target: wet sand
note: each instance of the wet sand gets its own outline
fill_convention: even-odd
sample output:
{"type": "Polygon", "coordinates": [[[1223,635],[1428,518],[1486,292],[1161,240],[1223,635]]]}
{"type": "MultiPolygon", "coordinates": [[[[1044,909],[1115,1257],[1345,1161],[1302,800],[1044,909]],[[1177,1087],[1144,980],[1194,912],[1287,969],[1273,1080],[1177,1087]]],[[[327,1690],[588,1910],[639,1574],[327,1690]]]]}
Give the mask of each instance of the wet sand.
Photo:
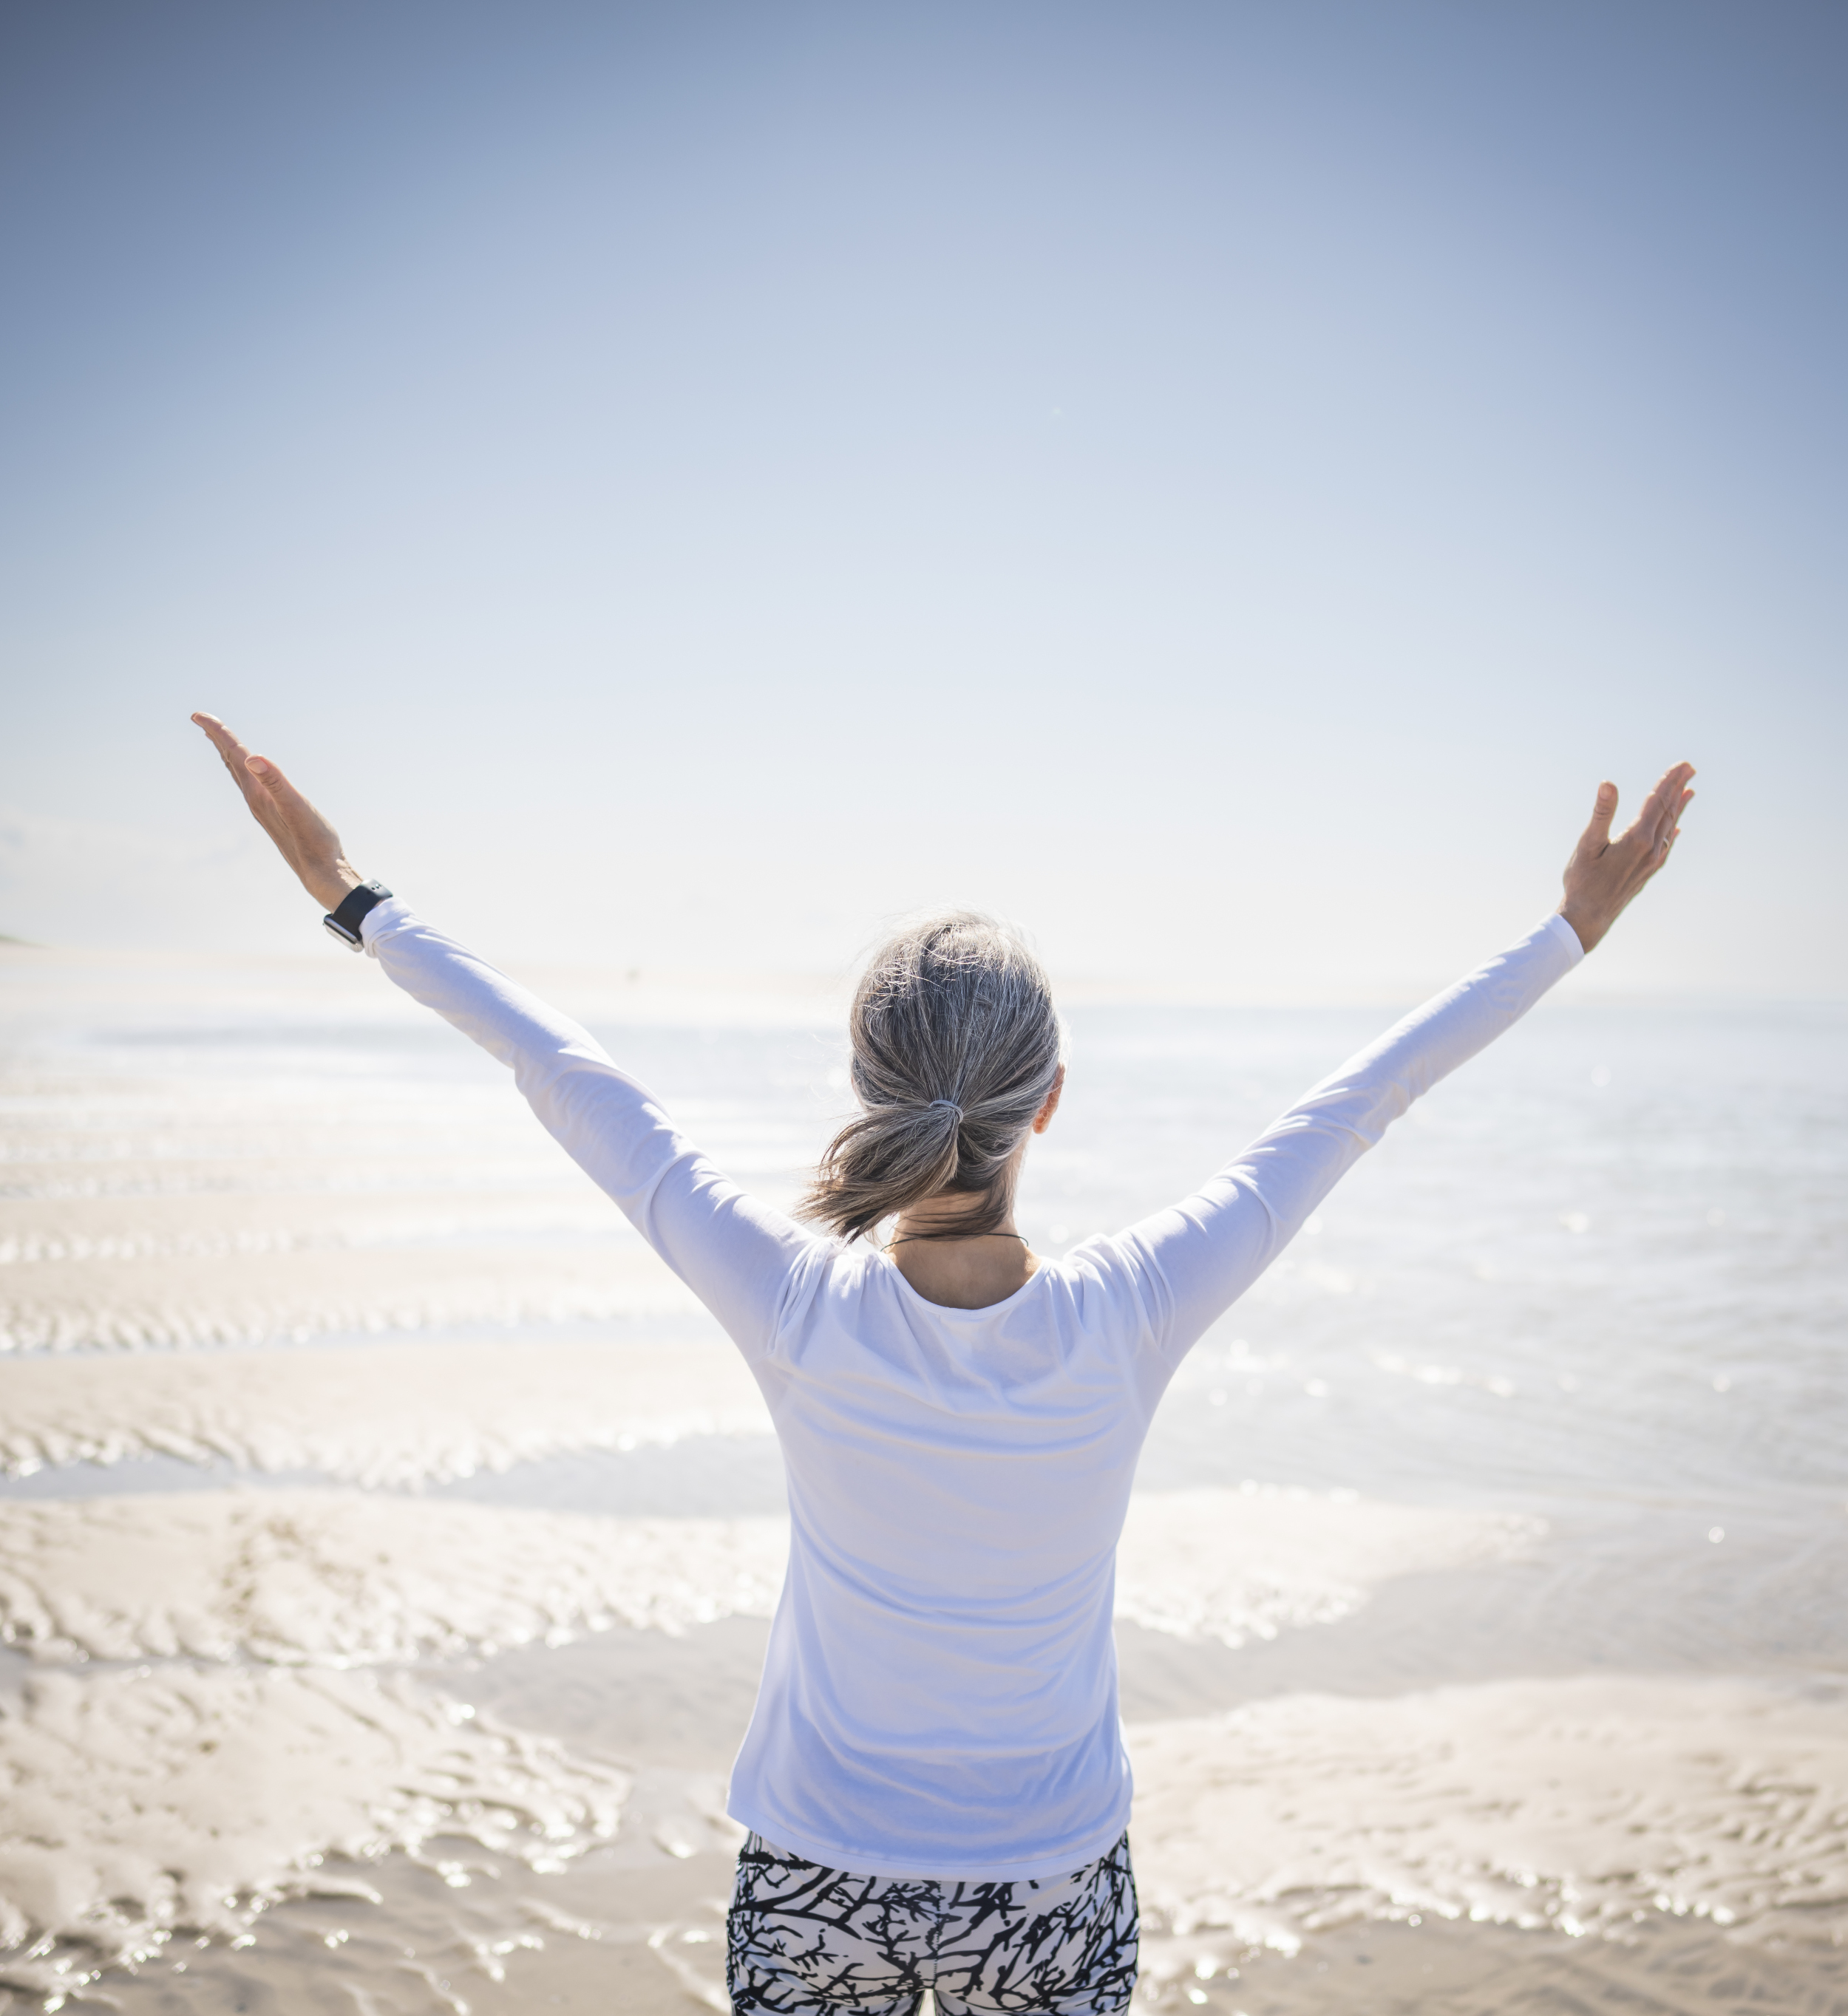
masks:
{"type": "MultiPolygon", "coordinates": [[[[1140,1787],[1134,1838],[1147,1929],[1143,2006],[1279,2012],[1335,2007],[1837,2011],[1848,1993],[1848,1696],[1836,1672],[1798,1663],[1778,1680],[1634,1672],[1483,1679],[1475,1643],[1443,1625],[1465,1615],[1518,1615],[1531,1563],[1405,1576],[1342,1622],[1234,1647],[1120,1625],[1124,1705],[1140,1787]]],[[[406,1669],[384,1685],[411,1690],[392,1759],[356,1759],[354,1790],[435,1770],[423,1793],[474,1810],[467,1831],[415,1832],[409,1848],[343,1856],[296,1871],[268,1908],[211,1935],[157,1933],[92,1987],[123,2010],[425,2012],[605,2007],[642,2012],[721,2006],[719,1939],[736,1830],[720,1812],[724,1774],[750,1710],[767,1625],[735,1615],[673,1635],[619,1625],[574,1643],[406,1669]],[[459,1758],[439,1722],[422,1766],[405,1729],[432,1733],[431,1704],[466,1702],[488,1747],[459,1758]],[[559,1857],[479,1825],[482,1797],[554,1825],[559,1857]],[[493,1745],[503,1729],[557,1748],[515,1754],[516,1787],[493,1745]],[[613,1841],[595,1840],[598,1789],[621,1807],[613,1841]]],[[[317,1839],[340,1838],[326,1730],[315,1760],[317,1839]]],[[[369,1688],[372,1675],[276,1674],[281,1683],[369,1688]]],[[[37,1676],[90,1688],[155,1666],[37,1676]]],[[[196,1669],[205,1682],[236,1687],[249,1668],[196,1669]]],[[[1529,1648],[1510,1642],[1508,1664],[1530,1669],[1529,1648]]]]}
{"type": "MultiPolygon", "coordinates": [[[[1147,1925],[1141,2007],[1286,2016],[1338,2007],[1389,2011],[1760,2011],[1825,2016],[1848,2006],[1848,1708],[1838,1687],[1793,1678],[1782,1687],[1636,1675],[1357,1697],[1291,1690],[1266,1697],[1297,1730],[1296,1755],[1258,1730],[1217,1761],[1248,1780],[1271,1772],[1266,1804],[1243,1816],[1256,1831],[1258,1906],[1175,1895],[1238,1858],[1187,1838],[1186,1814],[1201,1810],[1212,1730],[1252,1682],[1245,1654],[1125,1628],[1125,1705],[1166,1711],[1130,1731],[1144,1785],[1136,1838],[1147,1925]],[[1715,1924],[1710,1896],[1652,1904],[1619,1874],[1625,1905],[1591,1931],[1493,1921],[1496,1911],[1533,1914],[1553,1877],[1541,1862],[1531,1889],[1510,1878],[1536,1843],[1520,1809],[1551,1784],[1547,1816],[1579,1873],[1586,1852],[1637,1837],[1609,1808],[1641,1786],[1664,1826],[1650,1846],[1689,1849],[1702,1821],[1729,1852],[1745,1841],[1763,1870],[1807,1899],[1747,1931],[1715,1924]],[[1311,1809],[1332,1780],[1346,1798],[1353,1760],[1327,1740],[1331,1718],[1347,1741],[1389,1752],[1409,1704],[1439,1733],[1444,1758],[1420,1786],[1400,1769],[1385,1783],[1401,1821],[1419,1804],[1439,1847],[1474,1854],[1464,1889],[1394,1902],[1284,1870],[1292,1839],[1324,1856],[1353,1841],[1311,1809]],[[1509,1693],[1515,1705],[1589,1738],[1590,1777],[1572,1786],[1510,1738],[1509,1693]],[[1728,1744],[1637,1742],[1691,1701],[1714,1712],[1728,1744]],[[1470,1733],[1471,1698],[1500,1694],[1503,1715],[1470,1733]],[[1753,1710],[1786,1725],[1751,1739],[1753,1710]]],[[[725,1767],[749,1710],[765,1626],[737,1617],[674,1638],[619,1629],[562,1649],[533,1648],[426,1672],[494,1722],[545,1733],[576,1758],[637,1756],[616,1838],[543,1874],[467,1836],[430,1836],[416,1854],[327,1862],[310,1879],[335,1893],[280,1900],[237,1937],[162,1941],[135,1969],[95,1985],[127,2012],[474,2012],[484,2016],[552,2007],[658,2014],[723,2004],[722,1932],[733,1831],[717,1811],[725,1767]]],[[[1457,1598],[1468,1577],[1437,1575],[1401,1585],[1399,1622],[1363,1613],[1347,1627],[1295,1635],[1298,1648],[1326,1643],[1315,1678],[1397,1679],[1353,1666],[1367,1636],[1381,1652],[1457,1598]]],[[[1222,1827],[1244,1805],[1223,1784],[1205,1802],[1222,1827]]]]}
{"type": "MultiPolygon", "coordinates": [[[[95,961],[5,953],[12,1061],[0,1093],[0,1801],[1,2007],[376,2015],[722,2007],[720,1925],[737,1831],[721,1812],[724,1776],[749,1715],[782,1549],[780,1467],[760,1402],[736,1355],[535,1130],[500,1076],[350,962],[95,961]]],[[[1848,2011],[1848,1523],[1839,1486],[1843,1046],[1801,1018],[1735,1048],[1730,1023],[1536,1024],[1418,1114],[1180,1376],[1145,1454],[1119,1582],[1122,1706],[1141,1788],[1133,1834],[1147,1917],[1142,2007],[1242,2011],[1848,2011]],[[1678,1091],[1695,1071],[1714,1095],[1694,1133],[1678,1091]]],[[[1068,1129],[1038,1157],[1024,1208],[1048,1251],[1173,1193],[1374,1025],[1137,1013],[1082,1027],[1068,1129]]],[[[777,1197],[838,1098],[809,1004],[651,1007],[607,981],[583,984],[726,1165],[777,1197]]]]}

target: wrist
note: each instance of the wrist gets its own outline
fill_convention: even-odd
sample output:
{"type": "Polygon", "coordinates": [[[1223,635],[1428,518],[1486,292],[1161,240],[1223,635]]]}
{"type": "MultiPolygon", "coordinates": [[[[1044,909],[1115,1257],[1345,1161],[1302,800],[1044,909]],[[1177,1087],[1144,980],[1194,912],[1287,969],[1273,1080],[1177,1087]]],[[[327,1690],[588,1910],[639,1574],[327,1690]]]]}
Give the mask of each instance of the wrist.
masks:
{"type": "Polygon", "coordinates": [[[1588,954],[1601,940],[1608,926],[1596,923],[1583,907],[1568,900],[1558,906],[1558,912],[1577,937],[1583,952],[1588,954]]]}
{"type": "Polygon", "coordinates": [[[301,878],[308,892],[325,912],[333,912],[351,890],[362,885],[366,879],[343,857],[333,862],[302,871],[301,878]]]}
{"type": "Polygon", "coordinates": [[[364,949],[363,921],[379,904],[389,901],[394,893],[380,882],[373,880],[355,884],[326,916],[322,920],[328,933],[355,952],[364,949]]]}

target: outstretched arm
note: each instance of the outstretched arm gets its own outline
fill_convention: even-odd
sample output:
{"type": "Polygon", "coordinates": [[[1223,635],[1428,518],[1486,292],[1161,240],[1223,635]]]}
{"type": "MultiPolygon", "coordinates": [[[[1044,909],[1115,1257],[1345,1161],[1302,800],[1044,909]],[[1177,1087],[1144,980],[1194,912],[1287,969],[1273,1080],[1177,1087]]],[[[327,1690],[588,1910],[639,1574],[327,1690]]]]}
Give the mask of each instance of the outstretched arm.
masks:
{"type": "Polygon", "coordinates": [[[1413,1013],[1312,1089],[1191,1198],[1129,1229],[1115,1243],[1140,1277],[1163,1359],[1170,1366],[1279,1255],[1339,1178],[1418,1098],[1510,1027],[1605,935],[1617,916],[1666,862],[1688,801],[1692,767],[1682,763],[1664,775],[1632,826],[1616,840],[1609,832],[1618,798],[1614,785],[1600,786],[1591,820],[1568,862],[1560,909],[1522,940],[1413,1013]]]}
{"type": "MultiPolygon", "coordinates": [[[[678,1130],[647,1090],[621,1072],[589,1034],[462,946],[420,923],[400,901],[381,902],[363,920],[363,941],[394,983],[446,1019],[514,1071],[517,1084],[541,1121],[750,1354],[767,1348],[816,1241],[784,1216],[732,1186],[678,1130]]],[[[253,813],[309,894],[329,911],[364,879],[346,859],[336,830],[269,759],[254,755],[214,716],[193,715],[218,749],[253,813]]]]}

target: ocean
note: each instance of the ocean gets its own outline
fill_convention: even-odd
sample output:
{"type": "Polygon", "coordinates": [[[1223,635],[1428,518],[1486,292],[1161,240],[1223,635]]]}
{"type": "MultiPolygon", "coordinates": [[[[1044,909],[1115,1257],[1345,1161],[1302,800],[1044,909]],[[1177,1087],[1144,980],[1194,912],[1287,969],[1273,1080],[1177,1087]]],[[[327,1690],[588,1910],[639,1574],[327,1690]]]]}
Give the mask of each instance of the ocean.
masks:
{"type": "MultiPolygon", "coordinates": [[[[737,1834],[722,1805],[781,1572],[781,1471],[762,1403],[718,1329],[530,1119],[506,1074],[356,959],[85,955],[2,947],[0,969],[0,1985],[10,2007],[415,2016],[536,2009],[722,2010],[722,1910],[737,1834]]],[[[1848,1015],[1826,1006],[1596,1006],[1574,981],[1399,1125],[1183,1367],[1147,1442],[1121,1561],[1118,1626],[1146,1944],[1139,2007],[1234,2011],[1848,2008],[1848,1015]]],[[[1018,1222],[1048,1255],[1179,1197],[1397,1011],[1173,1007],[1079,999],[1064,1106],[1028,1161],[1018,1222]]],[[[542,977],[740,1182],[786,1201],[846,1102],[839,1000],[792,987],[564,971],[542,977]]]]}

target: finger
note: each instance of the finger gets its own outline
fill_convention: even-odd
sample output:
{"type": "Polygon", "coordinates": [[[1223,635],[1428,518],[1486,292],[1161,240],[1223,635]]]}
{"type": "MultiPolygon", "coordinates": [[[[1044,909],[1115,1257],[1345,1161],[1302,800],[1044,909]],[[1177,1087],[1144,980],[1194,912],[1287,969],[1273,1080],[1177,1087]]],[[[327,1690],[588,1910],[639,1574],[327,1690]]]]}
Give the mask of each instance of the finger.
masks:
{"type": "Polygon", "coordinates": [[[1646,799],[1637,815],[1614,843],[1621,849],[1646,859],[1655,858],[1658,848],[1662,808],[1658,801],[1659,784],[1646,799]]]}
{"type": "Polygon", "coordinates": [[[274,761],[260,754],[249,753],[244,758],[245,766],[280,801],[307,803],[274,761]]]}
{"type": "Polygon", "coordinates": [[[293,859],[295,845],[287,821],[263,776],[251,769],[250,753],[239,738],[213,716],[196,715],[193,718],[212,741],[243,797],[249,812],[286,857],[293,859]]]}
{"type": "Polygon", "coordinates": [[[1695,794],[1689,791],[1684,793],[1677,801],[1672,801],[1663,826],[1657,837],[1641,856],[1640,881],[1649,880],[1666,864],[1676,842],[1680,836],[1680,815],[1695,794]]]}
{"type": "Polygon", "coordinates": [[[1680,817],[1695,795],[1691,790],[1682,793],[1670,815],[1667,830],[1659,841],[1657,851],[1662,860],[1666,860],[1669,852],[1680,836],[1680,817]]]}
{"type": "Polygon", "coordinates": [[[1615,783],[1607,779],[1598,786],[1590,818],[1580,844],[1580,851],[1593,856],[1602,851],[1609,844],[1610,828],[1619,803],[1619,792],[1615,783]]]}
{"type": "Polygon", "coordinates": [[[245,762],[249,753],[244,743],[221,721],[208,715],[195,714],[192,718],[207,735],[229,769],[243,781],[245,762]]]}
{"type": "Polygon", "coordinates": [[[293,828],[299,830],[323,829],[330,834],[332,830],[322,815],[270,758],[254,753],[246,757],[245,767],[260,783],[283,818],[293,828]]]}
{"type": "Polygon", "coordinates": [[[1652,844],[1661,814],[1664,806],[1668,778],[1665,774],[1648,793],[1628,830],[1628,836],[1633,836],[1646,844],[1652,844]]]}
{"type": "Polygon", "coordinates": [[[222,754],[231,749],[241,749],[243,746],[236,736],[220,718],[206,712],[196,711],[190,717],[214,743],[222,754]]]}
{"type": "Polygon", "coordinates": [[[239,738],[214,716],[196,712],[191,717],[211,740],[228,770],[254,809],[263,797],[262,783],[248,769],[249,751],[239,738]]]}
{"type": "Polygon", "coordinates": [[[220,755],[229,763],[232,759],[234,753],[241,754],[243,747],[236,737],[218,718],[204,712],[194,712],[190,718],[204,733],[220,755]]]}
{"type": "Polygon", "coordinates": [[[1658,846],[1677,815],[1681,794],[1693,772],[1692,766],[1684,761],[1672,767],[1666,772],[1650,793],[1633,829],[1652,849],[1658,846]]]}
{"type": "Polygon", "coordinates": [[[266,756],[245,756],[244,766],[268,803],[268,823],[280,833],[286,833],[297,847],[312,848],[323,839],[333,839],[333,828],[266,756]]]}
{"type": "Polygon", "coordinates": [[[1654,851],[1663,854],[1678,826],[1679,819],[1693,794],[1685,789],[1685,776],[1691,774],[1684,765],[1665,777],[1662,802],[1655,817],[1652,838],[1654,851]]]}

